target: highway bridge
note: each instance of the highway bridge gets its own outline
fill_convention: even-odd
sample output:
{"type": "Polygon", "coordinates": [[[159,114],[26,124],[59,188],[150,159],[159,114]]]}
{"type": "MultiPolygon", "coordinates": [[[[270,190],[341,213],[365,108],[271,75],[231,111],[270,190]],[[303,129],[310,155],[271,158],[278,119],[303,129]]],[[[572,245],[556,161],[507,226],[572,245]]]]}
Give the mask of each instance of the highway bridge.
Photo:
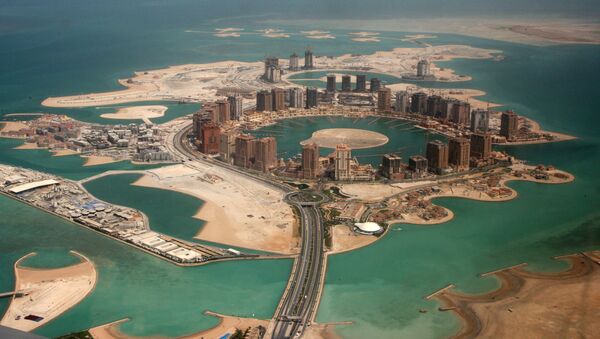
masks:
{"type": "Polygon", "coordinates": [[[295,260],[292,273],[286,289],[275,314],[272,338],[296,338],[302,336],[305,328],[311,324],[318,305],[319,293],[322,287],[321,283],[324,272],[324,233],[321,214],[317,205],[325,199],[322,195],[320,201],[307,201],[301,192],[293,192],[286,195],[286,201],[296,207],[300,214],[300,220],[302,228],[302,246],[300,256],[295,260]]]}
{"type": "Polygon", "coordinates": [[[281,190],[286,193],[285,201],[294,206],[298,209],[300,219],[302,243],[301,252],[294,262],[292,272],[286,288],[275,313],[274,318],[269,327],[267,335],[273,338],[300,338],[305,330],[312,323],[318,305],[322,279],[325,273],[324,232],[321,213],[318,206],[328,198],[318,192],[309,194],[297,191],[285,184],[277,181],[263,174],[241,169],[229,164],[209,158],[195,150],[188,140],[188,136],[192,128],[191,121],[167,139],[167,148],[174,154],[175,158],[180,160],[187,166],[193,167],[195,161],[220,167],[268,184],[281,190]]]}

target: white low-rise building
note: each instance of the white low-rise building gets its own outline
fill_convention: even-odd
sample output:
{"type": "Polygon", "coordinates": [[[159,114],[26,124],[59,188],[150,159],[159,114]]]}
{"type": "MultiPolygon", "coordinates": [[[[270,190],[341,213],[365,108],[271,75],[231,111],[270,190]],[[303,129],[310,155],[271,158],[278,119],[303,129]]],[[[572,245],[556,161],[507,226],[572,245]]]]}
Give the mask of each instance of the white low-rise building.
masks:
{"type": "Polygon", "coordinates": [[[354,226],[354,231],[361,234],[369,234],[367,235],[379,234],[383,232],[383,228],[381,226],[374,222],[366,222],[362,223],[355,223],[354,226]]]}

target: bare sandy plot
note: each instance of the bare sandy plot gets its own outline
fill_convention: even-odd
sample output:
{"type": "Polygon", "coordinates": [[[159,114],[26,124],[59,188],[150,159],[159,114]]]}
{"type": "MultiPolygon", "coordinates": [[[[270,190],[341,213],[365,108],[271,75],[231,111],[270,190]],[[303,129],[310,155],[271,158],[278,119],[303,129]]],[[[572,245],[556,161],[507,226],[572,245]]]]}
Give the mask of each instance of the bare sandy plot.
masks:
{"type": "Polygon", "coordinates": [[[7,121],[5,122],[0,122],[0,132],[4,133],[20,131],[21,129],[25,129],[29,127],[25,124],[25,123],[17,121],[7,121]]]}
{"type": "Polygon", "coordinates": [[[79,154],[79,152],[69,149],[62,149],[58,150],[52,150],[53,156],[66,156],[70,155],[79,154]]]}
{"type": "Polygon", "coordinates": [[[333,227],[333,245],[329,254],[335,254],[354,250],[371,244],[380,238],[375,236],[369,235],[364,235],[356,233],[351,230],[349,226],[345,225],[337,225],[333,227]]]}
{"type": "Polygon", "coordinates": [[[367,202],[375,201],[379,201],[396,194],[402,192],[402,188],[395,187],[391,185],[380,183],[354,183],[350,184],[346,184],[336,185],[339,187],[342,194],[367,202]]]}
{"type": "Polygon", "coordinates": [[[594,338],[600,331],[600,289],[600,252],[596,251],[560,257],[570,262],[570,267],[567,271],[546,273],[528,271],[520,265],[487,274],[496,276],[502,284],[498,289],[478,295],[463,294],[450,288],[444,289],[432,295],[444,305],[443,310],[452,310],[461,320],[461,328],[453,337],[458,338],[474,337],[497,338],[594,338]]]}
{"type": "Polygon", "coordinates": [[[117,160],[111,157],[107,156],[91,155],[86,155],[88,156],[83,156],[81,157],[85,159],[84,167],[93,166],[111,163],[117,162],[120,160],[117,160]]]}
{"type": "MultiPolygon", "coordinates": [[[[284,88],[298,86],[286,80],[293,72],[282,76],[282,82],[275,84],[267,84],[259,79],[264,71],[264,65],[262,61],[253,62],[223,61],[213,63],[180,65],[162,69],[137,72],[132,78],[118,80],[127,89],[110,92],[48,98],[41,103],[49,107],[86,107],[155,100],[209,101],[218,98],[219,89],[228,88],[237,88],[243,91],[256,91],[262,89],[269,89],[275,86],[284,88]]],[[[446,45],[444,46],[429,46],[425,48],[397,48],[390,51],[383,51],[368,55],[359,55],[347,54],[335,57],[323,56],[315,56],[315,63],[322,69],[340,70],[364,67],[375,73],[384,73],[398,77],[404,74],[413,74],[418,60],[426,58],[433,62],[458,58],[492,58],[501,51],[476,48],[462,45],[446,45]]],[[[334,39],[335,37],[327,32],[302,32],[312,39],[334,39]]],[[[464,81],[465,78],[454,74],[449,70],[443,75],[449,81],[464,81]]],[[[434,67],[432,70],[435,76],[439,69],[434,67]]],[[[361,38],[375,38],[373,35],[361,38]]]]}
{"type": "Polygon", "coordinates": [[[163,116],[168,107],[160,105],[145,105],[147,106],[142,106],[124,107],[120,108],[114,113],[106,113],[101,115],[102,118],[111,119],[135,120],[144,119],[158,118],[163,116]]]}
{"type": "Polygon", "coordinates": [[[48,149],[45,147],[41,147],[39,146],[35,143],[29,143],[27,142],[23,144],[13,148],[16,149],[25,150],[30,149],[48,149]]]}
{"type": "Polygon", "coordinates": [[[340,144],[346,144],[352,149],[365,149],[380,146],[386,144],[389,140],[389,138],[383,134],[367,130],[344,128],[333,128],[329,129],[324,129],[316,131],[312,134],[311,138],[300,142],[301,145],[312,143],[317,143],[320,147],[333,148],[340,144]]]}
{"type": "Polygon", "coordinates": [[[27,292],[26,296],[12,299],[9,307],[1,321],[1,325],[25,331],[31,331],[49,322],[77,304],[87,296],[93,289],[97,279],[97,275],[94,265],[86,258],[72,251],[83,260],[81,263],[63,268],[53,269],[36,269],[20,267],[19,262],[34,253],[25,256],[15,263],[15,290],[27,292]],[[24,319],[30,314],[44,318],[38,322],[24,319]]]}
{"type": "Polygon", "coordinates": [[[229,245],[272,252],[289,254],[298,252],[298,237],[296,233],[296,223],[291,207],[283,201],[283,192],[275,189],[262,183],[223,168],[195,163],[193,168],[182,165],[169,166],[148,171],[152,175],[145,175],[133,184],[135,185],[173,190],[194,196],[205,202],[194,217],[207,221],[195,238],[229,245]]]}

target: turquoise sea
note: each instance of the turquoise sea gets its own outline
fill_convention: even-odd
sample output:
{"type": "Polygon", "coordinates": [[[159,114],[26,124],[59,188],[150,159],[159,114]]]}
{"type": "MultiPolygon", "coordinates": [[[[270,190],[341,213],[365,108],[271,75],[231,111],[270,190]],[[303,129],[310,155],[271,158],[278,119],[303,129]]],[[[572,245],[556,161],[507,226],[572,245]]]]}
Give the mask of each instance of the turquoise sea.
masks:
{"type": "MultiPolygon", "coordinates": [[[[472,76],[474,80],[453,84],[420,84],[427,86],[483,89],[487,94],[484,99],[500,103],[540,122],[544,128],[575,135],[577,140],[553,144],[507,147],[506,151],[533,164],[551,164],[577,175],[574,183],[566,185],[545,185],[517,182],[511,184],[519,193],[518,199],[503,203],[486,203],[455,199],[440,199],[436,202],[453,210],[457,216],[449,223],[433,226],[396,225],[385,237],[367,248],[330,257],[324,293],[317,316],[318,322],[353,321],[353,325],[341,327],[337,331],[346,338],[385,337],[437,338],[450,335],[458,324],[451,314],[438,312],[436,302],[425,301],[423,297],[450,283],[467,292],[482,292],[497,285],[493,279],[479,279],[480,273],[523,262],[538,270],[564,269],[564,263],[551,260],[553,256],[600,248],[600,117],[596,109],[600,106],[600,47],[576,45],[539,47],[438,33],[438,38],[426,40],[433,44],[463,44],[502,50],[505,60],[456,60],[443,63],[461,74],[472,76]]],[[[285,57],[295,51],[299,55],[308,44],[318,55],[340,55],[346,53],[367,53],[395,47],[419,47],[399,40],[405,33],[384,31],[381,43],[354,43],[344,30],[328,29],[326,19],[318,27],[276,26],[294,35],[286,39],[270,39],[253,32],[264,27],[264,5],[247,6],[244,13],[237,12],[239,1],[208,7],[194,1],[157,1],[84,3],[72,1],[51,4],[38,0],[0,4],[0,114],[46,110],[39,105],[45,97],[119,89],[116,80],[137,71],[184,63],[232,59],[254,61],[269,55],[285,57]],[[209,33],[215,28],[242,27],[248,33],[238,38],[218,38],[209,33]],[[332,40],[307,39],[298,31],[325,28],[337,37],[332,40]]],[[[74,263],[67,251],[76,250],[89,257],[99,270],[98,287],[81,303],[36,333],[55,336],[127,317],[132,319],[121,327],[126,334],[175,336],[195,332],[216,324],[216,319],[201,315],[207,309],[221,313],[269,318],[273,313],[291,270],[290,260],[230,262],[195,268],[180,268],[15,201],[0,196],[0,291],[10,290],[13,286],[12,264],[32,250],[40,254],[25,263],[37,267],[56,267],[74,263]]],[[[111,176],[88,184],[93,193],[109,201],[139,208],[149,215],[153,227],[186,239],[202,224],[190,218],[202,201],[171,192],[127,186],[135,177],[111,176]]],[[[386,134],[391,142],[378,149],[360,151],[365,155],[399,149],[404,157],[421,151],[427,135],[380,121],[318,118],[288,121],[266,128],[282,134],[278,150],[292,155],[300,152],[297,143],[319,128],[350,127],[371,129],[386,134]]],[[[53,157],[44,150],[12,150],[20,141],[0,139],[0,162],[43,170],[77,180],[110,169],[136,169],[140,167],[122,163],[83,168],[79,157],[53,157]]],[[[55,110],[86,121],[102,121],[95,115],[103,109],[55,110]]],[[[171,103],[170,109],[185,114],[197,108],[171,103]]],[[[0,300],[0,313],[7,306],[6,300],[0,300]]],[[[363,157],[375,165],[378,157],[363,157]]]]}

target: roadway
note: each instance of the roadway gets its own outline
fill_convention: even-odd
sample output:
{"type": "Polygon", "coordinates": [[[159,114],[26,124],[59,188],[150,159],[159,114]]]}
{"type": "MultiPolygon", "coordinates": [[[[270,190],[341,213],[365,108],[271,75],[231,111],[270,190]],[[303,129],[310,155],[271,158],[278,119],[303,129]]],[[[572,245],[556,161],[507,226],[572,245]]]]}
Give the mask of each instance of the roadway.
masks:
{"type": "Polygon", "coordinates": [[[191,121],[189,125],[181,126],[180,130],[171,134],[167,141],[167,148],[172,152],[176,159],[181,160],[185,165],[193,168],[196,161],[201,163],[213,165],[262,182],[280,189],[286,193],[285,201],[297,208],[300,214],[301,233],[302,241],[301,252],[294,262],[292,272],[286,288],[275,313],[272,324],[273,332],[266,334],[276,338],[300,338],[306,328],[313,320],[315,312],[318,306],[325,261],[324,244],[324,233],[321,214],[318,205],[328,199],[319,193],[313,193],[320,197],[320,201],[307,201],[306,196],[296,191],[287,185],[277,181],[264,174],[239,168],[229,164],[209,158],[195,150],[189,143],[187,139],[192,128],[191,121]]]}
{"type": "Polygon", "coordinates": [[[324,272],[324,233],[321,215],[318,206],[325,198],[321,195],[321,202],[307,202],[298,191],[286,195],[286,201],[298,208],[302,229],[302,246],[300,255],[295,262],[290,280],[278,307],[274,319],[275,323],[271,338],[296,338],[301,337],[305,329],[312,323],[319,300],[319,293],[322,287],[321,283],[324,272]]]}

